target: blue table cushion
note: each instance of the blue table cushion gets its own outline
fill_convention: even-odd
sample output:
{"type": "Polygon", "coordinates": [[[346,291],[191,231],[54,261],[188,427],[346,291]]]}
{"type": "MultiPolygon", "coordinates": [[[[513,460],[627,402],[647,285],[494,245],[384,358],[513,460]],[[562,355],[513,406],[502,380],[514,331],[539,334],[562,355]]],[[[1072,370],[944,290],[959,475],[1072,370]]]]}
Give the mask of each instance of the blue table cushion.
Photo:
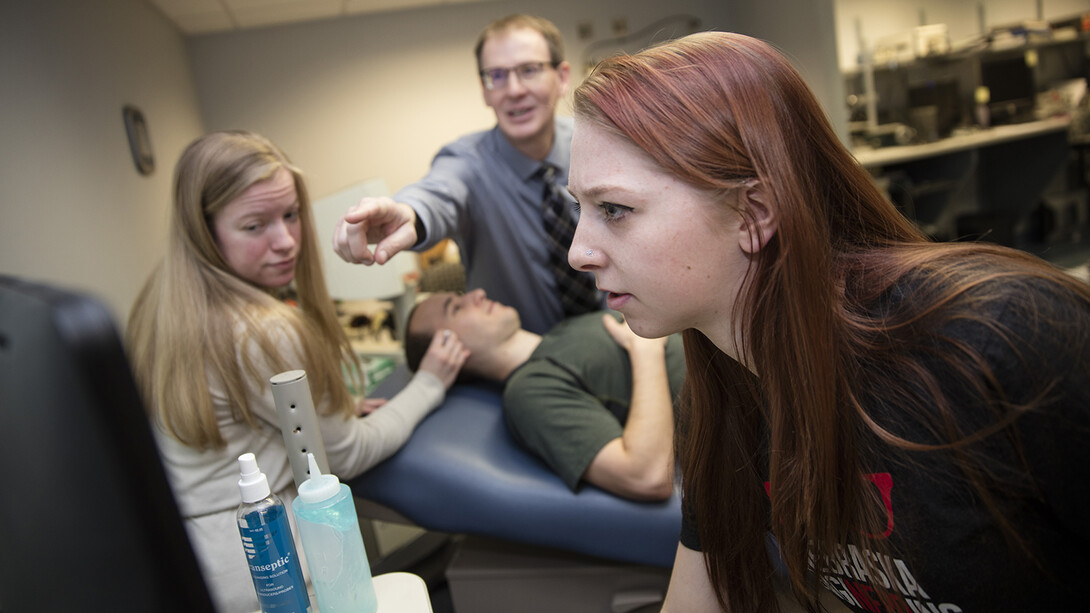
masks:
{"type": "Polygon", "coordinates": [[[451,389],[443,405],[424,420],[401,450],[380,465],[348,483],[355,495],[391,508],[426,530],[477,535],[564,550],[619,561],[665,567],[673,565],[681,524],[680,497],[677,492],[667,501],[652,503],[628,501],[586,484],[574,493],[545,464],[515,443],[503,420],[501,391],[495,386],[457,384],[451,389]]]}

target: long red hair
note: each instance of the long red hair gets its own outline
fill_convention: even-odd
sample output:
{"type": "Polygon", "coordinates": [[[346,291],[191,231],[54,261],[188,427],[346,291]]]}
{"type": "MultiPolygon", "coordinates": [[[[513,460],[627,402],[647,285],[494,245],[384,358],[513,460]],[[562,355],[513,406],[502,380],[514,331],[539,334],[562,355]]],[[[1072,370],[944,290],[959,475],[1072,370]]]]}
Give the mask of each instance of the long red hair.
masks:
{"type": "MultiPolygon", "coordinates": [[[[678,431],[686,504],[696,518],[710,578],[723,609],[738,611],[777,610],[764,535],[774,532],[797,597],[814,609],[819,586],[809,564],[864,531],[881,533],[887,520],[860,463],[873,439],[902,449],[921,447],[884,430],[868,416],[867,407],[887,400],[918,414],[945,402],[932,396],[903,401],[897,373],[912,372],[926,379],[930,375],[902,351],[918,323],[965,316],[976,301],[1013,279],[1044,278],[1084,302],[1090,299],[1086,287],[1026,254],[988,245],[932,243],[887,201],[837,137],[811,91],[790,64],[768,44],[739,34],[711,32],[692,35],[636,54],[604,60],[575,92],[576,117],[594,121],[632,141],[669,173],[701,189],[726,190],[742,179],[758,179],[776,210],[778,229],[750,266],[733,314],[744,354],[731,359],[698,331],[686,330],[687,402],[678,431]],[[921,290],[898,320],[869,309],[907,276],[919,280],[921,290]],[[887,375],[875,378],[875,365],[881,365],[887,375]]],[[[988,380],[980,361],[962,355],[949,365],[969,381],[988,380]]],[[[954,444],[966,434],[948,429],[941,436],[954,444]]]]}

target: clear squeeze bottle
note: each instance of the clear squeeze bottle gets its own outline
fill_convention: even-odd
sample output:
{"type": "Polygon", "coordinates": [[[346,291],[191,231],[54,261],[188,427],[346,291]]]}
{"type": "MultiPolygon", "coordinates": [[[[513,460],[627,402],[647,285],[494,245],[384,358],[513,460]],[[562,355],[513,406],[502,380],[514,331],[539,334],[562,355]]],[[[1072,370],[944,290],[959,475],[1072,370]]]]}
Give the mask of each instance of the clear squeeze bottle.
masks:
{"type": "Polygon", "coordinates": [[[286,509],[279,497],[271,493],[266,475],[260,471],[253,453],[246,453],[238,457],[241,477],[239,483],[242,501],[237,513],[237,521],[243,546],[258,599],[263,613],[307,613],[310,603],[286,509]]]}
{"type": "Polygon", "coordinates": [[[376,613],[377,602],[369,565],[350,489],[334,475],[321,473],[313,454],[307,454],[311,477],[298,486],[298,496],[292,503],[319,609],[323,613],[376,613]]]}

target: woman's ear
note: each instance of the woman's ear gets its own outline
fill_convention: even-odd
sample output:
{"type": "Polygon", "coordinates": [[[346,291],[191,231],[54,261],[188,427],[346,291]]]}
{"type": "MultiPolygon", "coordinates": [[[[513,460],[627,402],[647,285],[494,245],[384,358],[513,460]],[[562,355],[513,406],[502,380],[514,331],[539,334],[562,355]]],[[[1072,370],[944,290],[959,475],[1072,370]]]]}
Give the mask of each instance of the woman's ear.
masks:
{"type": "Polygon", "coordinates": [[[742,212],[739,227],[739,245],[744,252],[752,255],[760,251],[775,234],[778,228],[778,220],[777,213],[774,203],[763,182],[756,180],[749,180],[739,191],[738,209],[742,212]]]}

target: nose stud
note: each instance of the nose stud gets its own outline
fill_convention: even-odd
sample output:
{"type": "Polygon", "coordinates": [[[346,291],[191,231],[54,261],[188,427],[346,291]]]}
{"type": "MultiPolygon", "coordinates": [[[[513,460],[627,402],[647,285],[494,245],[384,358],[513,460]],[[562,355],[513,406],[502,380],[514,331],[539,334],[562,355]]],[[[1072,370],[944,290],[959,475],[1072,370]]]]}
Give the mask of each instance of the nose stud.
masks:
{"type": "Polygon", "coordinates": [[[593,251],[591,249],[587,249],[585,253],[586,257],[587,255],[588,257],[593,255],[593,251]]]}

